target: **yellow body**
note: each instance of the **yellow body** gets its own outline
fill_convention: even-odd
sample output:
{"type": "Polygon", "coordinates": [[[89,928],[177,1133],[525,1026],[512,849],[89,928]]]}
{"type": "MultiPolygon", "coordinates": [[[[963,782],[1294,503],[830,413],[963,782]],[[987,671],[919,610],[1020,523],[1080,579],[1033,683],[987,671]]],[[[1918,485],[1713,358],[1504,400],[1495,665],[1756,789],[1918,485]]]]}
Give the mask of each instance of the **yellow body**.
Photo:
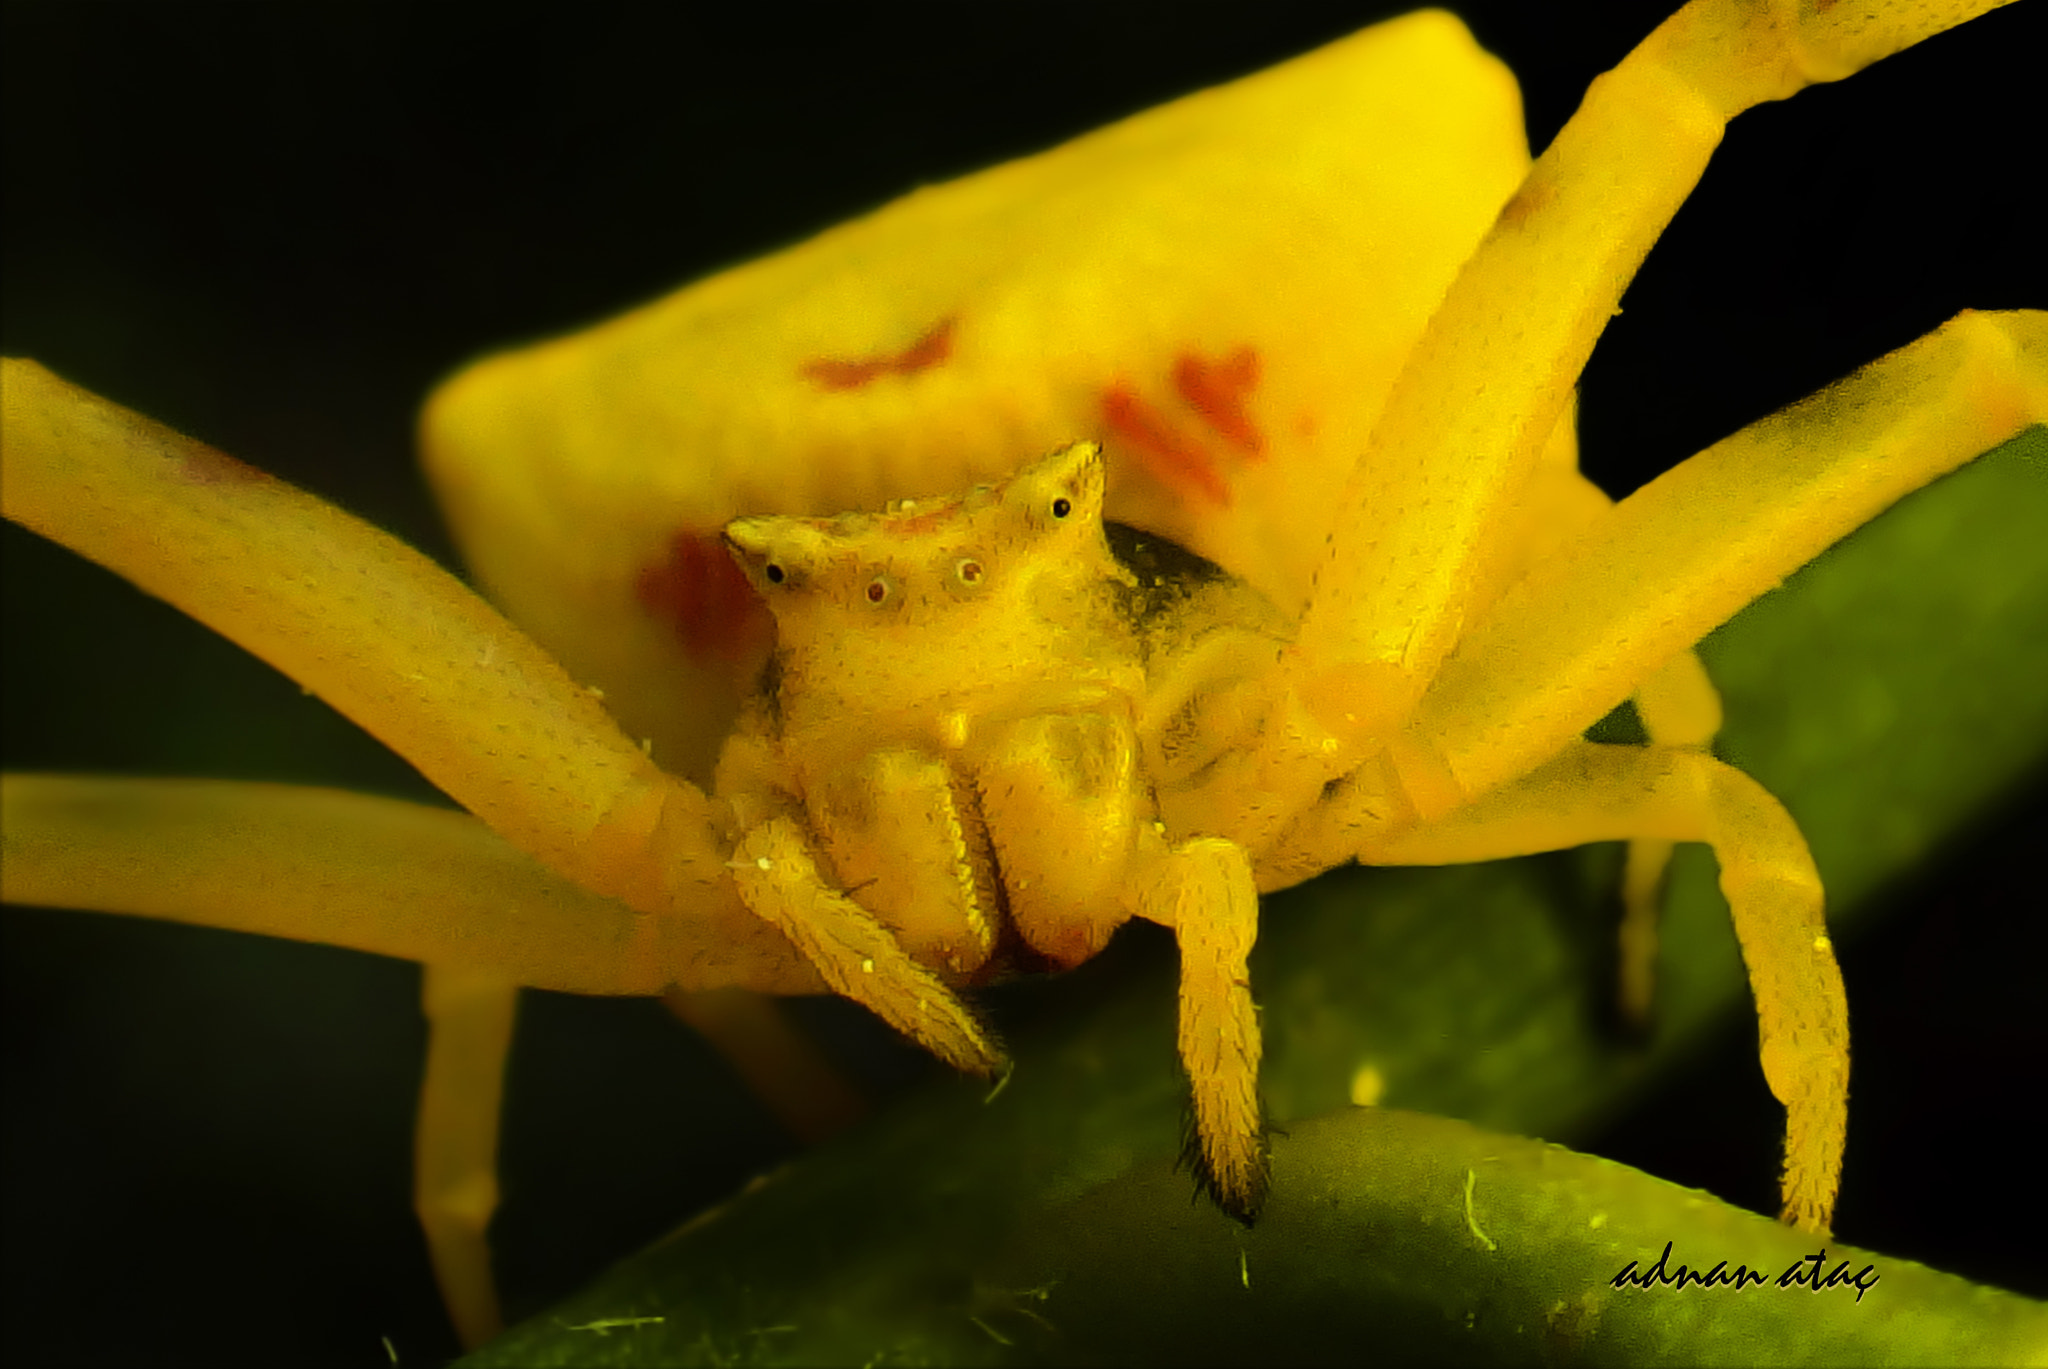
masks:
{"type": "Polygon", "coordinates": [[[1133,915],[1171,926],[1182,948],[1181,1035],[1209,1182],[1243,1216],[1261,1200],[1256,1018],[1243,965],[1256,931],[1256,894],[1352,859],[1391,864],[1474,860],[1616,838],[1631,840],[1628,995],[1641,1008],[1655,877],[1676,840],[1713,845],[1758,1000],[1766,1076],[1788,1111],[1786,1218],[1826,1229],[1846,1117],[1847,1011],[1804,841],[1768,793],[1707,753],[1719,706],[1688,648],[1736,609],[1892,501],[2044,415],[2041,315],[1966,316],[1803,408],[1745,430],[1615,507],[1575,470],[1570,389],[1624,286],[1739,110],[1845,74],[1964,16],[1904,2],[1874,19],[1701,3],[1682,12],[1608,77],[1531,171],[1511,78],[1443,14],[1398,20],[1274,71],[900,204],[576,338],[480,364],[434,398],[423,425],[429,463],[480,580],[531,640],[417,556],[329,508],[18,362],[6,374],[6,510],[243,641],[389,742],[517,849],[387,808],[284,795],[122,789],[32,776],[10,780],[9,899],[116,908],[333,940],[426,960],[435,1037],[420,1128],[420,1203],[457,1319],[472,1338],[495,1323],[480,1236],[495,1200],[491,1130],[514,982],[619,993],[736,987],[844,992],[956,1065],[993,1072],[1001,1057],[956,989],[1012,958],[1074,964],[1133,915]],[[231,876],[259,816],[268,849],[317,865],[323,841],[489,882],[513,911],[421,924],[367,878],[329,910],[235,897],[231,876]],[[1190,548],[1228,573],[1149,586],[1104,540],[1105,516],[1190,548]],[[1633,697],[1652,745],[1596,747],[1582,731],[1633,697]],[[712,557],[722,531],[774,625],[712,557]],[[190,840],[189,810],[204,802],[233,842],[190,840]]]}
{"type": "Polygon", "coordinates": [[[693,653],[636,601],[636,580],[684,531],[713,536],[730,518],[764,512],[827,516],[996,481],[1051,448],[1083,437],[1102,442],[1109,459],[1108,516],[1168,537],[1242,576],[1286,608],[1299,608],[1337,494],[1428,314],[1529,166],[1516,82],[1449,14],[1430,12],[1379,25],[1274,70],[1176,101],[1037,156],[917,193],[791,250],[719,275],[581,335],[481,362],[436,392],[421,423],[424,459],[470,567],[491,597],[564,662],[678,773],[706,781],[748,672],[693,653]],[[1223,364],[1245,352],[1257,361],[1243,414],[1258,450],[1231,424],[1208,421],[1175,384],[1180,360],[1223,364]],[[1169,432],[1181,466],[1107,421],[1104,396],[1123,389],[1169,432]],[[899,358],[942,329],[944,358],[849,385],[818,374],[822,366],[899,358]]]}

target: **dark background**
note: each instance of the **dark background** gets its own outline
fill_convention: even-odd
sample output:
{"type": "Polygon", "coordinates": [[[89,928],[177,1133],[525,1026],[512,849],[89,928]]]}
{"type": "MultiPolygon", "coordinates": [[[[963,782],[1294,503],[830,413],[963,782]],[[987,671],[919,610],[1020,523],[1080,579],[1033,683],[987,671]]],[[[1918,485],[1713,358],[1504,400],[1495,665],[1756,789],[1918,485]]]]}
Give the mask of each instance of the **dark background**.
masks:
{"type": "MultiPolygon", "coordinates": [[[[447,558],[409,449],[412,411],[431,383],[480,350],[581,325],[936,180],[1045,146],[1176,94],[1266,66],[1402,7],[1353,5],[1027,4],[684,11],[7,4],[0,53],[5,209],[3,346],[313,489],[447,558]]],[[[355,954],[142,922],[8,909],[5,936],[5,1344],[33,1360],[385,1363],[381,1334],[414,1366],[452,1352],[409,1209],[410,1115],[423,1040],[414,967],[355,954]]],[[[1959,308],[2048,304],[2038,244],[2040,6],[2023,4],[1834,87],[1746,115],[1631,292],[1584,377],[1587,467],[1618,494],[1730,430],[1927,331],[1959,308]]],[[[2040,783],[1895,896],[1896,917],[1844,955],[1857,1013],[1857,1107],[1839,1228],[1844,1239],[2048,1295],[2025,1090],[2042,1087],[2042,897],[2019,855],[2040,831],[2040,783]]],[[[531,1310],[791,1151],[714,1060],[650,1004],[531,995],[512,1074],[500,1275],[517,1310],[531,1310]]],[[[409,769],[269,670],[109,576],[6,528],[6,765],[292,779],[428,796],[409,769]]],[[[1722,1049],[1589,1149],[1767,1206],[1779,1114],[1760,1085],[1748,1023],[1730,1023],[1722,1049]]],[[[1514,2],[1461,6],[1482,41],[1521,75],[1534,143],[1546,143],[1592,77],[1643,35],[1650,7],[1514,2]]],[[[869,1067],[898,1082],[924,1067],[882,1052],[869,1067]]],[[[852,1015],[826,1012],[836,1031],[867,1037],[852,1015]]]]}

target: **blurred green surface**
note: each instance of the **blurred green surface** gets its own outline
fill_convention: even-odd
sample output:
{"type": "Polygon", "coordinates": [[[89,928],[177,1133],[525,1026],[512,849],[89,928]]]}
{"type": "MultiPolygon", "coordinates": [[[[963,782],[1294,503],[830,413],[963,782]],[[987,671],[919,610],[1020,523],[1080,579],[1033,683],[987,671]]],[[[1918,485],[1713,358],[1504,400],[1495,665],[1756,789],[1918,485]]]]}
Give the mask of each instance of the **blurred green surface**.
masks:
{"type": "MultiPolygon", "coordinates": [[[[1253,1232],[1186,1198],[1186,1177],[1154,1158],[1077,1197],[1040,1193],[1021,1203],[1001,1202],[1005,1176],[982,1165],[925,1183],[883,1147],[854,1144],[844,1151],[906,1187],[849,1189],[833,1161],[795,1166],[683,1236],[620,1267],[596,1290],[509,1334],[463,1364],[1351,1364],[1386,1357],[1405,1364],[1833,1365],[2038,1363],[2048,1351],[2048,1305],[1841,1243],[1825,1242],[1612,1162],[1418,1113],[1355,1109],[1299,1124],[1276,1139],[1274,1199],[1253,1232]],[[1684,1272],[1730,1283],[1686,1283],[1684,1272]]],[[[959,1107],[925,1114],[984,1139],[959,1107]]]]}

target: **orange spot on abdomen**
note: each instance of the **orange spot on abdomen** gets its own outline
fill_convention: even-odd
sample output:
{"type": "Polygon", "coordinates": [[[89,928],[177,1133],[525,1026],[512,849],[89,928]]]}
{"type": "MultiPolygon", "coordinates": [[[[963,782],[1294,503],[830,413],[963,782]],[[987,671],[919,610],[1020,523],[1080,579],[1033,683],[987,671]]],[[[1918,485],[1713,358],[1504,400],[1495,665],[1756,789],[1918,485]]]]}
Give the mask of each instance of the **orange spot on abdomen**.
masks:
{"type": "Polygon", "coordinates": [[[1101,391],[1102,417],[1113,435],[1162,483],[1183,493],[1194,492],[1219,505],[1230,505],[1231,492],[1227,477],[1228,453],[1215,449],[1214,437],[1245,460],[1262,460],[1266,443],[1246,409],[1261,372],[1258,352],[1244,345],[1214,361],[1187,350],[1176,355],[1169,373],[1174,394],[1200,422],[1200,428],[1150,403],[1129,383],[1117,382],[1101,391]]]}
{"type": "Polygon", "coordinates": [[[1119,383],[1105,388],[1100,401],[1105,424],[1158,480],[1174,489],[1194,489],[1220,505],[1230,503],[1230,489],[1207,452],[1178,433],[1166,417],[1141,399],[1130,385],[1119,383]]]}
{"type": "Polygon", "coordinates": [[[1246,413],[1246,403],[1259,378],[1259,358],[1254,348],[1242,347],[1218,361],[1208,361],[1192,353],[1179,354],[1173,368],[1174,387],[1181,397],[1227,442],[1249,456],[1258,457],[1264,455],[1265,441],[1246,413]]]}
{"type": "Polygon", "coordinates": [[[909,375],[941,365],[950,357],[957,317],[949,316],[940,320],[907,347],[898,352],[860,359],[819,358],[803,362],[798,368],[800,376],[828,390],[855,390],[885,375],[909,375]]]}
{"type": "Polygon", "coordinates": [[[636,578],[635,591],[640,604],[671,627],[680,641],[694,654],[732,662],[743,661],[771,637],[774,625],[768,609],[730,556],[719,534],[684,530],[672,538],[666,559],[643,567],[636,578]]]}

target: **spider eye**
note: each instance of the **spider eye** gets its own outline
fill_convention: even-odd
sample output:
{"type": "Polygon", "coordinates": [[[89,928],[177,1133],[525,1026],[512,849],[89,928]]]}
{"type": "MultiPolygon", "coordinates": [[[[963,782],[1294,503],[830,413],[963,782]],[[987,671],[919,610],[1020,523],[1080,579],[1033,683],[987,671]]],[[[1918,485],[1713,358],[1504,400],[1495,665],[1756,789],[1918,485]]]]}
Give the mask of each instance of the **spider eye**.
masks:
{"type": "Polygon", "coordinates": [[[786,573],[781,565],[771,562],[765,565],[763,572],[766,579],[773,584],[782,584],[786,578],[786,573]]]}
{"type": "Polygon", "coordinates": [[[1051,509],[1052,516],[1057,520],[1062,520],[1068,517],[1073,509],[1071,503],[1066,497],[1059,497],[1052,502],[1051,509]]]}
{"type": "Polygon", "coordinates": [[[944,553],[954,558],[949,562],[941,558],[933,566],[930,578],[955,600],[964,602],[978,598],[988,587],[991,581],[989,563],[979,549],[957,546],[944,553]]]}

